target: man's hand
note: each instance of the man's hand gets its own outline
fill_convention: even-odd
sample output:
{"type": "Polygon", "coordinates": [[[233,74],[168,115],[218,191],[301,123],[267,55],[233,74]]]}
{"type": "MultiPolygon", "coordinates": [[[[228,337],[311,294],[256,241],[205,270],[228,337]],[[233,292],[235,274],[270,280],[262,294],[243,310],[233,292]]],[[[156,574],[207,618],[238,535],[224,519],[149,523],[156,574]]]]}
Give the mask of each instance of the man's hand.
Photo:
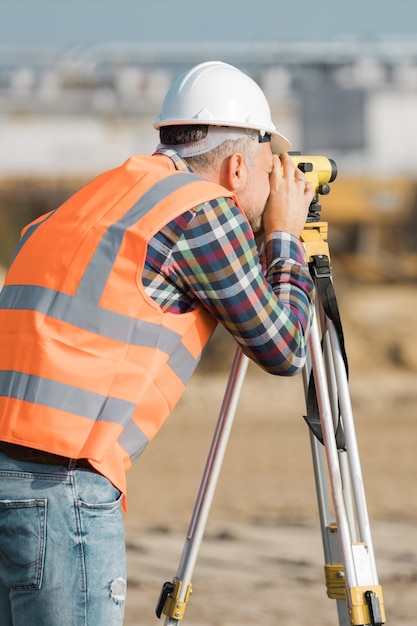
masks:
{"type": "Polygon", "coordinates": [[[270,175],[270,194],[263,215],[263,226],[266,237],[271,231],[284,231],[290,233],[299,238],[306,222],[309,207],[314,195],[312,184],[306,180],[305,176],[295,165],[289,155],[286,153],[279,156],[274,155],[274,168],[270,175]]]}

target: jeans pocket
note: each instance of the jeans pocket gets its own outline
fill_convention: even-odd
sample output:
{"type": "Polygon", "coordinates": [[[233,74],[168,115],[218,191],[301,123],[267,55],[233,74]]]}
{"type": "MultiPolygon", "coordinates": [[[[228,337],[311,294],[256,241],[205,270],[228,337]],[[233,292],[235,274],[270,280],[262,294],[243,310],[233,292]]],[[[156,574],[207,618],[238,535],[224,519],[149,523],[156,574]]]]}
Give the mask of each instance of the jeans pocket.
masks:
{"type": "Polygon", "coordinates": [[[105,511],[111,512],[115,512],[119,511],[121,507],[122,495],[118,491],[118,497],[109,501],[99,502],[87,502],[81,499],[78,499],[77,504],[79,508],[88,511],[106,512],[105,511]]]}
{"type": "Polygon", "coordinates": [[[7,587],[17,590],[30,590],[41,589],[45,555],[47,499],[13,500],[0,500],[0,578],[7,587]]]}
{"type": "Polygon", "coordinates": [[[77,505],[80,509],[103,512],[107,511],[111,512],[116,511],[120,508],[122,496],[120,492],[108,479],[101,475],[96,473],[80,471],[76,474],[75,478],[77,505]]]}

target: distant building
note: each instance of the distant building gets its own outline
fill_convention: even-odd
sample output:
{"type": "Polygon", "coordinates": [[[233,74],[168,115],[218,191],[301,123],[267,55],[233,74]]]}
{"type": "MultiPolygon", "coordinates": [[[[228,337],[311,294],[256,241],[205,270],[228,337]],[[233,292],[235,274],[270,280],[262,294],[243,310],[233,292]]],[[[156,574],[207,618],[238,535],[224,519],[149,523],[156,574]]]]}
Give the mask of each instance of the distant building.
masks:
{"type": "MultiPolygon", "coordinates": [[[[159,139],[152,125],[166,90],[174,76],[185,68],[209,57],[209,46],[202,45],[193,53],[188,45],[153,50],[150,44],[100,45],[58,54],[54,51],[18,49],[11,53],[0,48],[0,169],[2,176],[84,174],[89,175],[118,163],[132,153],[152,151],[159,139]]],[[[410,41],[363,43],[353,41],[302,44],[254,43],[243,50],[238,46],[226,48],[221,58],[244,69],[260,83],[270,99],[276,124],[292,141],[294,149],[309,153],[323,153],[336,159],[345,171],[416,175],[414,163],[417,140],[417,125],[413,121],[417,105],[417,44],[410,41]]]]}

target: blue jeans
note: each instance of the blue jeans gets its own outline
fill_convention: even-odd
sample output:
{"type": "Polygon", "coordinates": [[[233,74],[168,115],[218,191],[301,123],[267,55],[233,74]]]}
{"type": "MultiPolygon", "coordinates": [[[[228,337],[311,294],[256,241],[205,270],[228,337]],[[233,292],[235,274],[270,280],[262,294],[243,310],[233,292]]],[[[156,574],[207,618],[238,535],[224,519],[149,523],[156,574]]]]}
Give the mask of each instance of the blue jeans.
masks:
{"type": "Polygon", "coordinates": [[[0,626],[120,626],[123,622],[126,591],[126,556],[120,492],[104,477],[86,468],[77,468],[14,460],[0,451],[0,626]]]}

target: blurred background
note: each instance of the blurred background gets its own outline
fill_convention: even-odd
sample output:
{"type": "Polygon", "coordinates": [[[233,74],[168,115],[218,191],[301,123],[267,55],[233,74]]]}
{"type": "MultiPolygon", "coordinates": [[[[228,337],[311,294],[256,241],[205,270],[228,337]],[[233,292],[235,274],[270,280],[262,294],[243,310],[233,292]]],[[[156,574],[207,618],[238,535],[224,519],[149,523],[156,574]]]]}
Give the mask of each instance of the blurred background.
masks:
{"type": "Polygon", "coordinates": [[[329,156],[336,161],[340,174],[331,196],[323,202],[327,212],[322,216],[331,223],[333,253],[349,255],[345,270],[358,276],[357,259],[361,257],[359,272],[368,278],[375,274],[396,279],[415,278],[417,241],[415,206],[417,170],[415,161],[417,94],[417,5],[411,0],[397,2],[365,0],[342,2],[298,0],[297,4],[269,0],[211,1],[209,6],[187,0],[97,0],[51,1],[0,0],[0,263],[7,264],[22,224],[60,203],[81,184],[136,152],[152,153],[158,138],[152,127],[166,89],[177,74],[199,61],[218,59],[237,65],[259,83],[268,96],[277,128],[291,139],[293,150],[329,156]]]}
{"type": "MultiPolygon", "coordinates": [[[[151,153],[159,140],[153,124],[168,86],[179,73],[202,60],[221,60],[238,66],[258,82],[269,99],[277,128],[290,139],[296,152],[328,156],[336,161],[339,175],[322,203],[322,218],[329,223],[329,241],[350,366],[350,384],[373,530],[390,624],[415,626],[415,582],[417,578],[417,500],[414,495],[417,473],[415,458],[417,389],[417,290],[417,3],[413,0],[297,0],[212,0],[208,3],[185,0],[0,0],[0,267],[6,268],[24,224],[59,205],[85,182],[136,153],[151,153]]],[[[250,365],[241,405],[210,517],[205,554],[201,555],[196,574],[197,591],[190,623],[200,626],[228,626],[249,621],[256,623],[290,626],[305,623],[334,626],[336,613],[325,596],[321,566],[320,545],[312,469],[305,426],[302,382],[265,376],[250,365]],[[242,602],[242,589],[256,590],[248,602],[242,602]]],[[[153,611],[163,580],[173,578],[234,352],[228,337],[219,329],[174,415],[129,474],[130,503],[126,523],[130,569],[127,625],[154,623],[153,611]]]]}

